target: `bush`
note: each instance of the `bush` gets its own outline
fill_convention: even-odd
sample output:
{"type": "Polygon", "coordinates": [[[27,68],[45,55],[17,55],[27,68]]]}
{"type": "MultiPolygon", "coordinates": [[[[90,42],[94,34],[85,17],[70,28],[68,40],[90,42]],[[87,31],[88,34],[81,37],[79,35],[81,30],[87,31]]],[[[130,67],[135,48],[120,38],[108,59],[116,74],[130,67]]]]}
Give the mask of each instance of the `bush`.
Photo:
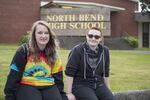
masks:
{"type": "Polygon", "coordinates": [[[27,32],[26,34],[22,36],[19,42],[19,45],[23,44],[28,42],[30,34],[31,34],[31,32],[27,32]]]}
{"type": "Polygon", "coordinates": [[[137,48],[138,46],[138,39],[137,38],[132,36],[127,36],[129,37],[123,37],[124,40],[128,43],[130,43],[128,44],[134,48],[137,48]]]}

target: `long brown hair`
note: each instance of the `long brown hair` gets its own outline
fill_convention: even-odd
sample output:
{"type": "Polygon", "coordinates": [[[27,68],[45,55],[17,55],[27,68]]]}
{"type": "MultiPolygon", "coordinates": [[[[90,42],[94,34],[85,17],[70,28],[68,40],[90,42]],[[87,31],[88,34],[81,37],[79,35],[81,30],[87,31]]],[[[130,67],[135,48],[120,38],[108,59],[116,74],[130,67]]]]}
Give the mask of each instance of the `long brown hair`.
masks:
{"type": "Polygon", "coordinates": [[[29,42],[29,47],[33,56],[33,60],[34,58],[35,63],[40,61],[39,56],[40,50],[37,44],[37,42],[35,36],[36,29],[37,25],[40,25],[38,24],[45,26],[47,28],[50,35],[49,36],[49,41],[46,46],[44,50],[45,51],[46,59],[48,64],[52,64],[53,65],[55,60],[56,46],[59,46],[56,44],[55,35],[52,31],[51,31],[47,22],[43,21],[39,20],[41,21],[36,21],[33,25],[31,31],[31,36],[29,42]]]}

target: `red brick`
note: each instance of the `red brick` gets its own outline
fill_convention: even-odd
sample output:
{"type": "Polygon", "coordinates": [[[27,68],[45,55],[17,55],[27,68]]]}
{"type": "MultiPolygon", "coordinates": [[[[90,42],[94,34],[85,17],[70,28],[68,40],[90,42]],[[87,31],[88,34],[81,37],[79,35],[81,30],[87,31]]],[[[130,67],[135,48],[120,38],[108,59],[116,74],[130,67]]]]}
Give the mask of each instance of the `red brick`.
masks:
{"type": "Polygon", "coordinates": [[[37,20],[40,19],[40,1],[36,0],[29,0],[31,1],[25,0],[0,0],[0,43],[15,43],[19,42],[20,38],[25,34],[26,34],[26,31],[30,30],[32,23],[37,20]]]}

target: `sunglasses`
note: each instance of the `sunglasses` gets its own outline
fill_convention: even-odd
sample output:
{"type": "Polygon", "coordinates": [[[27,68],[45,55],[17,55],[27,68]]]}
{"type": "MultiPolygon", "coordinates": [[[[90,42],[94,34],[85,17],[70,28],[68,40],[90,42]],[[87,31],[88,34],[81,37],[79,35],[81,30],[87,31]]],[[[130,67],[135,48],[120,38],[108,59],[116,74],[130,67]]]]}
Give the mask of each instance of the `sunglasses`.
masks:
{"type": "Polygon", "coordinates": [[[89,39],[90,38],[91,38],[95,37],[93,38],[98,39],[102,36],[96,35],[88,34],[89,39]]]}

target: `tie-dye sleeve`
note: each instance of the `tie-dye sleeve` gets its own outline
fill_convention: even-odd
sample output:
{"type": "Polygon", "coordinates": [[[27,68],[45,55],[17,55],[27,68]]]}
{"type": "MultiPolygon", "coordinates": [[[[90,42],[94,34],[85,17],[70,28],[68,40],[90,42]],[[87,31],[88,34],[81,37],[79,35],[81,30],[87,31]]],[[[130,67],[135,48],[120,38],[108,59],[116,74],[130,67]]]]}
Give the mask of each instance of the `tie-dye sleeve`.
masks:
{"type": "Polygon", "coordinates": [[[62,64],[61,59],[57,57],[55,62],[52,68],[52,74],[53,74],[63,71],[63,67],[62,64]]]}
{"type": "Polygon", "coordinates": [[[16,100],[15,98],[16,92],[19,86],[19,84],[22,74],[23,69],[25,65],[25,54],[24,56],[23,52],[24,54],[23,49],[21,46],[16,52],[10,65],[10,71],[7,77],[7,79],[4,91],[5,95],[5,100],[16,100]]]}

